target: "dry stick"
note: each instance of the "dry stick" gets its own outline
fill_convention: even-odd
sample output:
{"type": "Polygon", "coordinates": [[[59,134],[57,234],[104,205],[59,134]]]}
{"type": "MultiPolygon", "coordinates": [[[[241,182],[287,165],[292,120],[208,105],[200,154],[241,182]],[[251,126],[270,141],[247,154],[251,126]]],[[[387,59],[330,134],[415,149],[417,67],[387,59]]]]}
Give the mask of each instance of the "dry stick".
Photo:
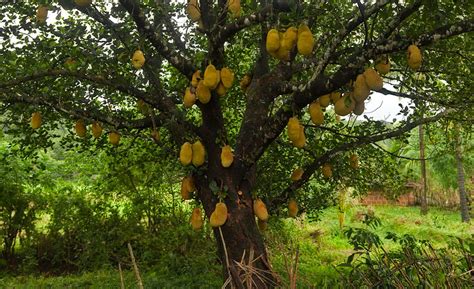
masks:
{"type": "Polygon", "coordinates": [[[136,261],[133,252],[131,244],[128,242],[127,244],[129,251],[135,274],[137,281],[139,289],[144,289],[144,288],[140,275],[138,267],[136,263],[136,261]]]}
{"type": "Polygon", "coordinates": [[[121,289],[125,289],[124,278],[123,279],[123,274],[121,266],[121,264],[119,261],[118,266],[119,270],[120,282],[120,287],[121,289]]]}
{"type": "MultiPolygon", "coordinates": [[[[223,248],[224,249],[226,265],[229,276],[234,282],[231,282],[231,286],[233,287],[232,283],[233,283],[240,288],[243,288],[241,284],[239,285],[236,280],[235,281],[236,276],[234,276],[233,272],[230,267],[228,255],[226,247],[226,245],[221,228],[219,225],[219,231],[222,242],[223,248]]],[[[238,278],[238,275],[237,276],[238,278]]]]}

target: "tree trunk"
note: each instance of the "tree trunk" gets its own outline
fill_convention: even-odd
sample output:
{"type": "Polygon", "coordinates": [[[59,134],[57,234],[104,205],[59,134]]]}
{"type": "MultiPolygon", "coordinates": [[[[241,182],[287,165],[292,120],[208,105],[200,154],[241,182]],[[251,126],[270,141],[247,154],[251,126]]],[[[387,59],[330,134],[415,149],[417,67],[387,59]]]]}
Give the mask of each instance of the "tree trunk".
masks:
{"type": "Polygon", "coordinates": [[[263,239],[258,229],[253,211],[253,201],[251,193],[252,182],[248,180],[248,176],[245,169],[234,163],[231,168],[227,169],[220,168],[218,172],[208,172],[207,176],[195,177],[200,199],[208,219],[214,210],[219,198],[216,193],[211,190],[210,182],[215,181],[221,192],[225,192],[225,197],[222,201],[226,203],[228,211],[227,221],[223,226],[213,229],[217,245],[219,257],[224,269],[224,280],[232,280],[231,284],[225,288],[273,288],[277,285],[275,276],[268,261],[267,254],[263,239]],[[217,179],[211,176],[220,176],[217,179]]]}
{"type": "Polygon", "coordinates": [[[461,216],[462,222],[470,222],[469,207],[469,199],[465,187],[465,177],[463,169],[462,154],[461,138],[459,126],[455,125],[455,153],[457,168],[457,177],[460,199],[460,204],[461,216]]]}
{"type": "Polygon", "coordinates": [[[422,215],[426,215],[428,211],[427,198],[427,185],[426,170],[425,153],[424,134],[423,125],[419,125],[419,138],[420,156],[421,178],[422,183],[421,198],[421,213],[422,215]]]}

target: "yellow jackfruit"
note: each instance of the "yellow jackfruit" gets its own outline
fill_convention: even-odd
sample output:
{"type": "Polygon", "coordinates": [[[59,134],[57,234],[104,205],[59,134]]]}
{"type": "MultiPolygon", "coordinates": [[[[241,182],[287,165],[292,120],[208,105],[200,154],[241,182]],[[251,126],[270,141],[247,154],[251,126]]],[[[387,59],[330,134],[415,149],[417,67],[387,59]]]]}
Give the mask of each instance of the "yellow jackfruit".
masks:
{"type": "Polygon", "coordinates": [[[364,74],[359,74],[356,79],[354,83],[354,87],[353,94],[354,99],[359,102],[362,102],[368,98],[370,91],[369,85],[368,87],[364,74]]]}
{"type": "Polygon", "coordinates": [[[291,180],[293,181],[297,181],[301,179],[304,172],[305,171],[301,168],[298,168],[294,170],[291,175],[291,180]]]}
{"type": "Polygon", "coordinates": [[[280,48],[282,48],[288,51],[289,51],[296,45],[298,37],[298,29],[295,27],[291,26],[283,33],[280,45],[280,48]]]}
{"type": "Polygon", "coordinates": [[[186,176],[182,179],[181,186],[181,195],[183,200],[187,200],[191,199],[191,193],[195,191],[195,189],[194,180],[192,176],[186,176]]]}
{"type": "Polygon", "coordinates": [[[418,70],[421,65],[422,61],[422,55],[420,49],[415,45],[410,45],[407,50],[407,58],[409,67],[414,70],[418,70]]]}
{"type": "Polygon", "coordinates": [[[115,146],[119,144],[121,136],[120,135],[118,132],[112,131],[114,132],[110,132],[108,136],[109,142],[110,143],[115,146]]]}
{"type": "Polygon", "coordinates": [[[192,144],[192,162],[194,166],[198,167],[202,165],[204,163],[206,154],[205,148],[203,144],[198,140],[192,144]]]}
{"type": "Polygon", "coordinates": [[[245,74],[242,79],[241,78],[240,85],[241,89],[245,92],[248,87],[250,84],[252,79],[250,75],[249,74],[245,74]]]}
{"type": "Polygon", "coordinates": [[[92,123],[91,128],[92,133],[95,139],[96,138],[100,138],[102,134],[103,129],[102,128],[99,122],[96,121],[92,123]]]}
{"type": "Polygon", "coordinates": [[[34,112],[33,114],[32,112],[31,123],[30,122],[32,129],[38,129],[41,125],[42,121],[42,117],[40,113],[38,112],[34,112]]]}
{"type": "Polygon", "coordinates": [[[198,1],[199,0],[189,0],[186,8],[188,16],[192,21],[199,21],[201,17],[200,8],[198,1]]]}
{"type": "Polygon", "coordinates": [[[319,103],[317,102],[312,102],[309,107],[309,111],[313,124],[318,125],[319,125],[323,124],[324,120],[324,114],[319,103]]]}
{"type": "Polygon", "coordinates": [[[268,31],[266,39],[266,49],[268,53],[276,52],[280,47],[280,38],[279,33],[277,29],[272,29],[268,31]]]}
{"type": "Polygon", "coordinates": [[[192,86],[196,88],[197,87],[199,82],[202,78],[201,76],[201,72],[202,71],[198,70],[197,71],[193,73],[191,83],[192,86]]]}
{"type": "Polygon", "coordinates": [[[215,209],[212,213],[210,217],[210,225],[213,227],[217,227],[221,226],[226,222],[227,218],[227,208],[225,203],[219,202],[218,204],[217,202],[215,209]]]}
{"type": "Polygon", "coordinates": [[[216,90],[215,90],[218,96],[224,96],[226,93],[226,89],[223,84],[221,80],[221,83],[220,81],[217,87],[216,90]]]}
{"type": "Polygon", "coordinates": [[[259,219],[258,220],[257,222],[259,230],[263,232],[264,231],[265,231],[267,227],[267,222],[265,221],[263,221],[259,219]]]}
{"type": "Polygon", "coordinates": [[[214,65],[210,64],[206,67],[206,69],[204,73],[203,84],[210,89],[215,89],[219,83],[220,79],[220,74],[218,70],[216,69],[214,65]]]}
{"type": "Polygon", "coordinates": [[[231,16],[235,18],[240,17],[241,11],[241,5],[240,0],[228,0],[227,2],[229,13],[230,11],[231,16]]]}
{"type": "Polygon", "coordinates": [[[351,113],[355,107],[355,103],[356,103],[351,94],[352,93],[347,93],[341,97],[336,103],[334,107],[335,112],[336,114],[341,116],[345,116],[351,113]]]}
{"type": "Polygon", "coordinates": [[[143,52],[140,50],[136,50],[133,55],[132,58],[132,65],[137,69],[141,69],[145,63],[145,58],[143,52]]]}
{"type": "Polygon", "coordinates": [[[332,166],[330,164],[326,163],[322,166],[322,173],[325,178],[331,178],[332,176],[332,166]]]}
{"type": "Polygon", "coordinates": [[[92,2],[92,0],[75,0],[76,5],[81,7],[85,7],[89,6],[92,2]]]}
{"type": "Polygon", "coordinates": [[[363,75],[364,75],[367,86],[372,90],[373,90],[377,91],[382,89],[383,87],[383,80],[375,70],[371,68],[367,68],[364,72],[363,75]]]}
{"type": "Polygon", "coordinates": [[[335,104],[341,97],[341,93],[337,91],[333,92],[330,95],[330,99],[333,104],[335,104]]]}
{"type": "Polygon", "coordinates": [[[190,223],[192,227],[194,230],[198,230],[202,228],[203,224],[203,222],[201,210],[200,208],[194,208],[190,219],[190,223]]]}
{"type": "Polygon", "coordinates": [[[203,84],[203,80],[200,80],[196,89],[196,95],[200,102],[204,104],[208,103],[210,101],[211,97],[211,93],[209,88],[203,84]]]}
{"type": "Polygon", "coordinates": [[[378,59],[376,63],[375,68],[379,73],[383,75],[388,73],[390,70],[390,62],[388,58],[389,57],[386,57],[378,59]]]}
{"type": "Polygon", "coordinates": [[[304,128],[301,124],[299,127],[299,134],[297,139],[293,141],[292,142],[295,147],[299,148],[303,148],[305,146],[306,140],[304,129],[304,128]]]}
{"type": "Polygon", "coordinates": [[[224,168],[230,167],[233,162],[234,156],[232,150],[232,148],[228,145],[226,145],[222,148],[221,153],[221,163],[224,168]]]}
{"type": "Polygon", "coordinates": [[[179,158],[182,165],[185,166],[189,165],[192,161],[193,157],[193,153],[192,146],[189,142],[185,142],[181,147],[180,151],[180,155],[179,158]]]}
{"type": "Polygon", "coordinates": [[[268,213],[265,203],[260,199],[256,199],[253,204],[253,208],[255,216],[260,220],[265,221],[267,221],[269,216],[268,213]]]}
{"type": "Polygon", "coordinates": [[[357,155],[355,154],[351,154],[349,161],[350,162],[350,166],[354,169],[358,169],[359,165],[359,159],[357,155]]]}
{"type": "Polygon", "coordinates": [[[287,130],[289,138],[292,141],[297,140],[300,134],[300,123],[297,117],[291,117],[288,122],[287,126],[287,130]]]}
{"type": "Polygon", "coordinates": [[[191,90],[189,87],[187,87],[183,98],[183,103],[186,108],[189,108],[193,106],[196,100],[196,96],[191,90]]]}
{"type": "Polygon", "coordinates": [[[48,7],[43,5],[41,5],[37,8],[36,15],[36,22],[39,23],[45,23],[46,19],[47,19],[48,11],[48,7]]]}
{"type": "Polygon", "coordinates": [[[271,54],[274,57],[282,61],[289,61],[290,59],[290,50],[288,50],[282,47],[280,47],[275,53],[271,54]]]}
{"type": "Polygon", "coordinates": [[[321,96],[318,100],[318,101],[321,107],[325,107],[329,106],[329,105],[331,101],[330,94],[328,94],[321,96]]]}
{"type": "Polygon", "coordinates": [[[87,133],[86,127],[84,121],[85,120],[80,119],[78,120],[77,120],[74,127],[75,129],[76,134],[80,137],[83,138],[86,136],[86,131],[87,133]]]}
{"type": "Polygon", "coordinates": [[[293,199],[291,199],[288,204],[288,213],[290,217],[295,218],[297,214],[299,209],[298,208],[297,202],[293,199]]]}
{"type": "Polygon", "coordinates": [[[312,34],[308,26],[304,24],[301,24],[298,29],[298,34],[297,45],[298,53],[299,53],[306,56],[311,55],[314,45],[314,39],[312,34]]]}
{"type": "Polygon", "coordinates": [[[354,106],[353,113],[356,115],[361,115],[363,113],[365,109],[365,105],[364,101],[360,102],[357,102],[356,100],[355,108],[354,106]]]}
{"type": "Polygon", "coordinates": [[[234,74],[232,70],[226,67],[225,67],[221,69],[220,74],[220,78],[221,82],[226,89],[227,89],[231,88],[234,80],[234,74]]]}

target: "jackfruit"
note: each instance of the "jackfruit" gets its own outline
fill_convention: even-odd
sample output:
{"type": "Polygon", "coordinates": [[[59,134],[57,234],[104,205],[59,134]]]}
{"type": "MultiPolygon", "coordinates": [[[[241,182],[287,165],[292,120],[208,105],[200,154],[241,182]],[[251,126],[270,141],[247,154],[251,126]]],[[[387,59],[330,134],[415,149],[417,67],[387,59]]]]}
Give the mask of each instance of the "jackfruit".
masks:
{"type": "Polygon", "coordinates": [[[267,229],[267,222],[265,221],[263,221],[259,219],[258,220],[257,222],[259,230],[263,232],[264,231],[267,229]]]}
{"type": "Polygon", "coordinates": [[[410,68],[414,70],[418,70],[421,65],[422,61],[422,55],[420,49],[415,45],[410,45],[407,50],[407,54],[408,64],[410,68]]]}
{"type": "Polygon", "coordinates": [[[183,200],[187,200],[191,199],[191,193],[195,191],[195,189],[194,180],[192,176],[186,176],[182,179],[181,186],[181,195],[183,200]]]}
{"type": "Polygon", "coordinates": [[[96,139],[101,137],[103,129],[102,128],[99,122],[95,121],[96,122],[93,122],[91,126],[91,130],[93,135],[96,139]]]}
{"type": "Polygon", "coordinates": [[[180,152],[180,156],[179,156],[181,164],[184,166],[185,166],[189,165],[192,161],[193,157],[193,153],[192,146],[189,142],[185,142],[181,147],[180,152]]]}
{"type": "Polygon", "coordinates": [[[160,133],[158,129],[153,128],[151,134],[151,136],[154,142],[157,143],[160,141],[160,133]]]}
{"type": "Polygon", "coordinates": [[[198,140],[192,144],[192,162],[194,166],[198,167],[202,165],[204,163],[206,154],[205,148],[201,142],[201,141],[198,140]]]}
{"type": "Polygon", "coordinates": [[[298,29],[295,27],[291,26],[283,33],[280,45],[280,49],[282,48],[288,51],[292,50],[292,48],[296,45],[298,37],[298,29]]]}
{"type": "Polygon", "coordinates": [[[291,117],[288,122],[287,126],[287,130],[289,138],[292,141],[297,140],[300,135],[300,125],[299,121],[297,117],[291,117]]]}
{"type": "Polygon", "coordinates": [[[301,179],[304,172],[305,171],[301,168],[297,168],[292,172],[291,176],[291,180],[295,182],[301,179]]]}
{"type": "Polygon", "coordinates": [[[299,135],[297,139],[293,141],[292,142],[295,147],[299,148],[303,148],[305,146],[306,140],[305,134],[304,132],[304,128],[301,124],[299,127],[299,135]]]}
{"type": "Polygon", "coordinates": [[[189,0],[187,4],[187,13],[189,18],[193,21],[199,21],[201,17],[200,8],[199,3],[198,5],[198,0],[189,0]]]}
{"type": "Polygon", "coordinates": [[[197,87],[199,82],[202,78],[201,76],[201,72],[202,71],[198,70],[197,71],[193,73],[191,83],[192,86],[196,88],[197,87]]]}
{"type": "Polygon", "coordinates": [[[221,69],[220,74],[220,78],[221,82],[226,89],[227,89],[231,88],[234,80],[234,74],[232,70],[226,67],[225,67],[221,69]]]}
{"type": "Polygon", "coordinates": [[[321,107],[325,107],[329,106],[329,105],[331,101],[330,94],[328,94],[321,96],[318,100],[318,101],[321,107]]]}
{"type": "Polygon", "coordinates": [[[301,24],[298,29],[298,34],[297,45],[298,53],[299,53],[306,56],[311,55],[314,45],[314,39],[312,34],[308,26],[304,24],[301,24]]]}
{"type": "Polygon", "coordinates": [[[44,5],[39,5],[36,12],[36,22],[41,24],[46,22],[47,17],[48,13],[48,7],[44,5]]]}
{"type": "Polygon", "coordinates": [[[206,69],[204,73],[203,84],[210,89],[215,89],[219,83],[220,79],[219,71],[216,69],[214,65],[210,64],[206,67],[206,69]]]}
{"type": "Polygon", "coordinates": [[[297,202],[293,199],[291,199],[288,204],[288,213],[290,217],[295,218],[297,215],[299,209],[298,208],[297,202]]]}
{"type": "Polygon", "coordinates": [[[318,125],[319,125],[323,124],[324,120],[324,114],[319,103],[317,102],[312,102],[309,107],[309,111],[313,124],[318,125]]]}
{"type": "Polygon", "coordinates": [[[390,71],[390,67],[391,65],[389,60],[388,57],[383,57],[385,58],[378,59],[376,65],[375,64],[375,69],[381,74],[386,74],[390,71]]]}
{"type": "Polygon", "coordinates": [[[120,134],[118,132],[112,131],[114,132],[110,132],[108,136],[109,142],[110,143],[115,146],[119,144],[120,140],[120,134]]]}
{"type": "Polygon", "coordinates": [[[75,0],[76,5],[81,7],[85,7],[89,6],[92,2],[92,0],[75,0]]]}
{"type": "Polygon", "coordinates": [[[267,34],[266,41],[266,49],[268,53],[276,52],[280,47],[280,38],[279,33],[277,29],[270,29],[267,34]]]}
{"type": "Polygon", "coordinates": [[[267,221],[269,216],[268,213],[265,203],[260,199],[256,199],[255,201],[254,199],[253,207],[254,213],[258,219],[263,221],[267,221]]]}
{"type": "Polygon", "coordinates": [[[363,113],[365,109],[365,105],[364,101],[361,102],[357,102],[356,100],[355,108],[354,106],[353,112],[355,115],[359,115],[363,114],[363,113]]]}
{"type": "Polygon", "coordinates": [[[369,89],[377,91],[382,89],[383,87],[383,80],[375,70],[371,68],[367,68],[364,72],[363,74],[365,78],[366,83],[369,88],[369,89]]]}
{"type": "Polygon", "coordinates": [[[215,90],[218,96],[224,96],[226,93],[226,89],[223,84],[224,83],[220,82],[217,87],[216,90],[215,90]]]}
{"type": "Polygon", "coordinates": [[[229,12],[231,13],[231,16],[235,18],[240,17],[241,11],[241,5],[240,0],[228,0],[227,3],[229,12]]]}
{"type": "Polygon", "coordinates": [[[322,166],[322,173],[325,178],[331,178],[332,176],[332,166],[330,164],[326,163],[322,166]]]}
{"type": "Polygon", "coordinates": [[[183,98],[183,103],[186,108],[189,108],[193,106],[196,100],[196,96],[191,90],[189,87],[187,87],[183,98]]]}
{"type": "Polygon", "coordinates": [[[86,136],[86,131],[87,133],[86,127],[84,121],[85,120],[80,119],[78,120],[77,120],[74,127],[75,129],[76,134],[80,137],[83,138],[86,136]]]}
{"type": "Polygon", "coordinates": [[[211,93],[209,88],[203,84],[203,80],[200,80],[196,89],[196,95],[200,102],[204,104],[208,103],[210,101],[211,97],[211,93]]]}
{"type": "Polygon", "coordinates": [[[224,168],[230,167],[233,162],[233,158],[234,158],[232,151],[232,148],[228,145],[226,145],[222,148],[221,153],[221,163],[224,168]]]}
{"type": "Polygon", "coordinates": [[[355,107],[355,101],[352,97],[351,93],[347,93],[341,97],[336,103],[334,107],[335,112],[337,115],[344,116],[350,114],[355,107]]]}
{"type": "Polygon", "coordinates": [[[333,92],[331,92],[330,97],[331,102],[334,104],[336,104],[336,103],[341,97],[341,93],[337,91],[333,92]]]}
{"type": "Polygon", "coordinates": [[[33,130],[34,129],[38,129],[41,125],[42,121],[42,117],[40,113],[38,112],[33,112],[32,115],[30,124],[33,130]]]}
{"type": "Polygon", "coordinates": [[[227,208],[225,203],[221,202],[219,202],[218,204],[217,202],[215,209],[212,213],[210,217],[210,225],[213,227],[217,227],[221,226],[226,222],[227,218],[227,208]]]}
{"type": "Polygon", "coordinates": [[[194,208],[190,219],[190,223],[193,229],[197,231],[198,230],[202,228],[203,224],[203,222],[201,210],[200,208],[194,208]]]}
{"type": "Polygon", "coordinates": [[[367,99],[368,95],[369,97],[370,90],[369,86],[368,86],[364,75],[363,74],[359,74],[356,79],[356,80],[354,84],[353,96],[356,101],[361,102],[367,99]]]}
{"type": "Polygon", "coordinates": [[[252,79],[250,75],[249,74],[245,74],[242,79],[241,78],[240,85],[241,89],[245,92],[248,87],[250,84],[252,79]]]}
{"type": "Polygon", "coordinates": [[[350,162],[350,166],[354,169],[358,169],[359,167],[359,159],[357,155],[355,154],[351,154],[349,161],[350,162]]]}
{"type": "Polygon", "coordinates": [[[132,65],[137,69],[141,69],[145,63],[145,58],[143,52],[140,50],[136,50],[133,55],[132,60],[132,65]]]}
{"type": "Polygon", "coordinates": [[[289,61],[290,59],[290,50],[288,50],[280,46],[280,47],[275,53],[271,54],[274,57],[282,61],[289,61]]]}

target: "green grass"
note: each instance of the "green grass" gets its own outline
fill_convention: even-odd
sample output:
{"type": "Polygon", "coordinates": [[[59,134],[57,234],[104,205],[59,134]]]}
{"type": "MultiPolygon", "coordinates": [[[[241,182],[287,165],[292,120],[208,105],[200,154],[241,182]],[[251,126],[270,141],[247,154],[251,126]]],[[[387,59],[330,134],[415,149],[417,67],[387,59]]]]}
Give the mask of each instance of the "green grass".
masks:
{"type": "MultiPolygon", "coordinates": [[[[339,227],[336,208],[325,209],[318,217],[321,220],[312,222],[292,219],[271,220],[269,228],[265,233],[265,238],[268,244],[272,264],[276,272],[280,274],[283,282],[287,282],[287,269],[284,262],[290,263],[293,258],[297,247],[299,252],[298,272],[299,280],[299,288],[338,288],[340,277],[337,270],[345,270],[336,265],[343,263],[352,252],[352,248],[339,227]]],[[[474,234],[474,227],[470,224],[464,224],[460,222],[459,212],[431,208],[427,216],[421,216],[417,207],[399,207],[386,205],[370,207],[381,220],[382,224],[376,231],[383,240],[389,231],[401,235],[408,233],[419,239],[430,240],[435,247],[447,246],[451,236],[464,238],[474,234]]],[[[182,272],[176,273],[165,264],[157,264],[154,269],[142,272],[145,288],[219,288],[222,284],[220,267],[216,265],[210,265],[203,268],[202,260],[194,262],[189,259],[188,269],[184,270],[187,274],[182,272]]],[[[0,280],[0,288],[86,288],[95,289],[120,288],[119,273],[115,270],[103,270],[90,273],[57,277],[45,277],[31,276],[7,277],[0,280]]],[[[357,215],[367,211],[367,207],[355,206],[348,209],[346,213],[346,227],[364,226],[357,215]]],[[[124,272],[126,288],[137,288],[134,273],[128,270],[124,272]]],[[[384,240],[385,247],[393,250],[394,243],[384,240]]]]}

